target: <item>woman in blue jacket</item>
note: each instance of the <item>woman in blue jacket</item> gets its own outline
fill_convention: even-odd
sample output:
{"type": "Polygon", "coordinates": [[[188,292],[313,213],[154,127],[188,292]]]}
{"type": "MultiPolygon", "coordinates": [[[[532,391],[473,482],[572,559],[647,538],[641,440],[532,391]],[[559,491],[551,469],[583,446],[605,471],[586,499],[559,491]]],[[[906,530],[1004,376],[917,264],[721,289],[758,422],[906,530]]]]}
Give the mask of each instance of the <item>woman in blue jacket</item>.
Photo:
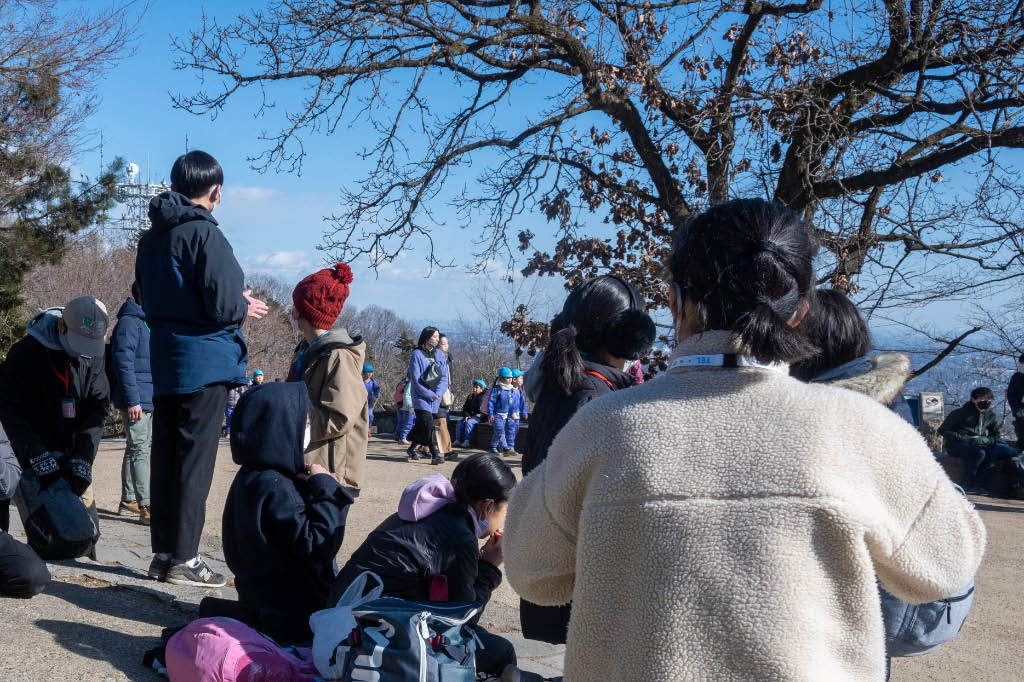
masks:
{"type": "Polygon", "coordinates": [[[432,327],[427,327],[421,331],[417,347],[412,354],[409,367],[410,385],[416,422],[410,435],[412,443],[406,452],[410,461],[418,460],[420,456],[415,449],[421,445],[428,447],[431,455],[431,464],[438,465],[444,461],[439,448],[436,428],[435,417],[440,406],[441,398],[448,387],[448,377],[445,354],[437,348],[440,338],[439,329],[432,327]],[[430,371],[435,362],[437,366],[437,371],[430,371]]]}

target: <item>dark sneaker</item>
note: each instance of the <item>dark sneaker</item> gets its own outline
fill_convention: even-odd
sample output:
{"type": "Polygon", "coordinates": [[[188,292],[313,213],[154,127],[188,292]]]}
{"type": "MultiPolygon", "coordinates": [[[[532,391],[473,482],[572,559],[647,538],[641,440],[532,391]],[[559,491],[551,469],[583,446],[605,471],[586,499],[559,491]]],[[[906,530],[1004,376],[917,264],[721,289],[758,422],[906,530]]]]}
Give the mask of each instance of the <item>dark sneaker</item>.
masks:
{"type": "Polygon", "coordinates": [[[194,569],[190,568],[185,564],[177,564],[170,567],[166,576],[166,582],[173,584],[200,587],[218,588],[226,586],[226,579],[224,575],[215,572],[206,564],[205,560],[200,560],[199,566],[194,569]]]}
{"type": "Polygon", "coordinates": [[[965,487],[964,490],[966,494],[971,495],[987,497],[991,497],[991,493],[987,489],[980,487],[965,487]]]}
{"type": "Polygon", "coordinates": [[[416,449],[415,445],[411,445],[407,450],[407,456],[410,461],[414,461],[420,459],[420,456],[416,449]]]}
{"type": "Polygon", "coordinates": [[[165,581],[171,564],[170,558],[165,559],[161,559],[156,556],[154,556],[148,569],[147,574],[149,578],[163,582],[165,581]]]}
{"type": "Polygon", "coordinates": [[[439,465],[443,463],[444,463],[445,459],[438,455],[432,458],[430,463],[433,465],[439,465]]]}
{"type": "Polygon", "coordinates": [[[445,461],[454,462],[458,462],[461,458],[456,453],[452,452],[445,455],[444,458],[445,461]]]}

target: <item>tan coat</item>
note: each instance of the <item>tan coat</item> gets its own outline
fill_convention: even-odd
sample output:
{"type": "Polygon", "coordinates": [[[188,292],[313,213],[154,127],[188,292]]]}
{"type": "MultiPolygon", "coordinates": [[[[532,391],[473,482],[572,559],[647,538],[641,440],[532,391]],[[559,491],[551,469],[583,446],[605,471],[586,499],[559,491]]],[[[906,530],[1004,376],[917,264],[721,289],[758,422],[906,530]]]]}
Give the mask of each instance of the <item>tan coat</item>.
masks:
{"type": "MultiPolygon", "coordinates": [[[[315,341],[303,357],[302,379],[307,385],[310,404],[309,417],[311,441],[305,453],[306,464],[316,463],[328,469],[341,485],[359,490],[363,484],[369,425],[367,392],[362,380],[362,370],[365,354],[365,344],[358,338],[353,340],[344,330],[332,330],[315,341]]],[[[295,352],[290,379],[295,380],[295,364],[304,346],[304,341],[295,352]]]]}
{"type": "MultiPolygon", "coordinates": [[[[508,581],[525,599],[545,606],[573,602],[565,665],[565,682],[827,682],[877,682],[883,679],[886,653],[876,578],[892,593],[915,604],[957,593],[975,574],[985,547],[985,529],[979,516],[948,480],[919,433],[872,398],[843,388],[803,383],[770,368],[679,367],[646,384],[600,397],[582,408],[556,438],[545,462],[519,483],[512,496],[503,538],[508,581]]],[[[674,355],[713,354],[737,350],[728,334],[712,331],[681,342],[674,355]]]]}

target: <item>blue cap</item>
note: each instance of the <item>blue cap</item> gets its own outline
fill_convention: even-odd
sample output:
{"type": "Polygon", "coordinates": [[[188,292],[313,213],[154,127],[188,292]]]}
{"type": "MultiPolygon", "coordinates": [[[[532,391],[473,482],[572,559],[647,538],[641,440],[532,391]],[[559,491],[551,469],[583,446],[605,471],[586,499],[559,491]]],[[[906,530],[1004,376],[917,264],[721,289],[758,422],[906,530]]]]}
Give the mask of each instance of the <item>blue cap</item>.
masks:
{"type": "Polygon", "coordinates": [[[504,378],[512,378],[513,374],[511,369],[507,367],[502,367],[499,372],[499,377],[504,378]]]}
{"type": "Polygon", "coordinates": [[[363,368],[362,369],[363,372],[373,372],[374,370],[373,366],[369,364],[364,364],[363,368]]]}
{"type": "Polygon", "coordinates": [[[478,379],[473,381],[473,384],[485,389],[487,388],[487,386],[486,382],[480,379],[478,379]]]}
{"type": "Polygon", "coordinates": [[[517,368],[512,370],[512,376],[513,378],[517,378],[523,375],[523,372],[519,369],[517,368]]]}
{"type": "Polygon", "coordinates": [[[253,376],[263,376],[264,372],[260,369],[256,369],[253,373],[253,376]]]}

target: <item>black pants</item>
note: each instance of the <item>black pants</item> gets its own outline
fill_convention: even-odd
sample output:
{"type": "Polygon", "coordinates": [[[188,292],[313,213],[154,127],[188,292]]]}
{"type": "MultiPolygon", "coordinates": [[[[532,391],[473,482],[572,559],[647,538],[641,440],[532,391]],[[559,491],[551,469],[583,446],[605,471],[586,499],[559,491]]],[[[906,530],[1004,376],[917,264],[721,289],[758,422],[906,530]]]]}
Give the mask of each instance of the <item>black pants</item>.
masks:
{"type": "Polygon", "coordinates": [[[283,646],[311,645],[313,634],[309,626],[310,612],[301,611],[289,612],[262,610],[242,602],[212,597],[206,597],[201,600],[199,607],[199,617],[228,617],[243,622],[283,646]]]}
{"type": "Polygon", "coordinates": [[[476,650],[476,672],[499,677],[504,668],[508,665],[518,663],[514,647],[508,640],[492,633],[477,625],[474,629],[477,636],[484,648],[476,650]]]}
{"type": "Polygon", "coordinates": [[[429,447],[432,455],[439,454],[436,417],[432,412],[415,409],[416,421],[410,436],[411,441],[414,446],[422,445],[429,447]]]}
{"type": "MultiPolygon", "coordinates": [[[[50,581],[50,575],[45,563],[28,545],[19,542],[6,532],[0,532],[0,596],[28,598],[40,593],[50,581]]],[[[8,501],[2,500],[0,505],[6,505],[8,501]]]]}
{"type": "Polygon", "coordinates": [[[154,399],[153,433],[150,466],[151,517],[151,542],[154,553],[170,554],[174,563],[186,562],[196,557],[205,520],[205,507],[213,476],[222,420],[227,398],[227,385],[214,384],[192,394],[161,396],[154,399]]]}
{"type": "Polygon", "coordinates": [[[1015,419],[1013,423],[1014,428],[1017,440],[1015,445],[1017,450],[1021,450],[1024,445],[1024,419],[1015,419]]]}

